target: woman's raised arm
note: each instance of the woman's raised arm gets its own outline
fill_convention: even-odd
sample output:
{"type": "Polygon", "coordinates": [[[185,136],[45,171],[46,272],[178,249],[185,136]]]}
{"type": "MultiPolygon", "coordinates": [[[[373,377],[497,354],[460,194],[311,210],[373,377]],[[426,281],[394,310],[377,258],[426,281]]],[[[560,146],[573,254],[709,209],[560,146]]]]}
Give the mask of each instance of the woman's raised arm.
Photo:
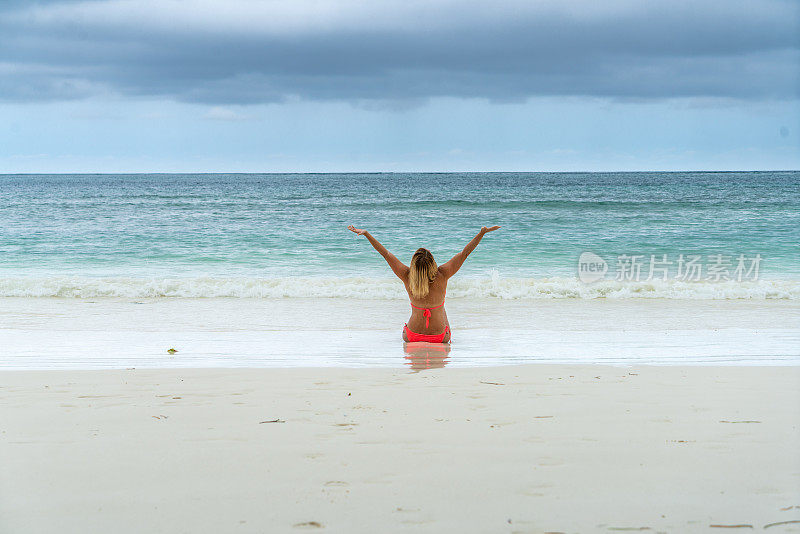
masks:
{"type": "Polygon", "coordinates": [[[466,245],[462,251],[458,253],[449,261],[439,267],[439,270],[448,278],[452,277],[461,267],[469,255],[477,246],[480,242],[483,236],[487,233],[497,230],[502,227],[498,226],[486,227],[484,226],[476,236],[466,245]]]}
{"type": "Polygon", "coordinates": [[[391,253],[381,244],[366,230],[355,228],[354,226],[350,225],[348,229],[359,235],[364,235],[372,245],[385,259],[396,276],[403,280],[408,277],[409,267],[405,265],[391,253]]]}

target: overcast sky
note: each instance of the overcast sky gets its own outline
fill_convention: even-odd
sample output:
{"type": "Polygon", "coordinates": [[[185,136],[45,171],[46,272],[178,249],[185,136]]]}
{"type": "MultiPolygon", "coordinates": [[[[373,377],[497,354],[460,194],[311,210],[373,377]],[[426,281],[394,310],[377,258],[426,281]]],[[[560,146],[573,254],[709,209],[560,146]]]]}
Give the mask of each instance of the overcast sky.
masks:
{"type": "Polygon", "coordinates": [[[4,0],[0,12],[0,172],[348,171],[800,169],[800,3],[796,0],[667,0],[498,1],[140,0],[40,1],[4,0]]]}

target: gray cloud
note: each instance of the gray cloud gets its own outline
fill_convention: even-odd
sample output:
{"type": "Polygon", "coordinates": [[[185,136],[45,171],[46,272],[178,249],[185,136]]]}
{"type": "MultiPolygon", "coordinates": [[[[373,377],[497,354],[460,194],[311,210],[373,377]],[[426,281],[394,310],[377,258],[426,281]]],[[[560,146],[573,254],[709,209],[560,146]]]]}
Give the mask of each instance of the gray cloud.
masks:
{"type": "Polygon", "coordinates": [[[318,100],[384,101],[418,101],[437,96],[480,97],[498,101],[516,101],[538,95],[565,95],[647,99],[672,97],[797,98],[800,67],[799,4],[793,0],[648,1],[525,2],[513,0],[497,3],[443,0],[365,3],[349,0],[323,4],[301,0],[256,3],[252,0],[207,1],[95,0],[88,2],[7,2],[0,7],[0,99],[7,101],[40,101],[78,98],[101,94],[166,97],[182,101],[224,104],[279,102],[290,96],[318,100]]]}

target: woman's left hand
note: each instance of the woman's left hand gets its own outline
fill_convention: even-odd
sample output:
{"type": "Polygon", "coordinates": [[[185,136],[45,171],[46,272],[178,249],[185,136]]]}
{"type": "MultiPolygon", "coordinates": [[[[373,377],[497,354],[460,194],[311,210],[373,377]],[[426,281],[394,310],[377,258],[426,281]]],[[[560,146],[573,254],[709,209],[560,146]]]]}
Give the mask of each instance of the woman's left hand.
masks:
{"type": "Polygon", "coordinates": [[[359,229],[354,227],[353,225],[349,225],[348,228],[351,231],[359,235],[364,235],[367,231],[363,229],[359,229]]]}

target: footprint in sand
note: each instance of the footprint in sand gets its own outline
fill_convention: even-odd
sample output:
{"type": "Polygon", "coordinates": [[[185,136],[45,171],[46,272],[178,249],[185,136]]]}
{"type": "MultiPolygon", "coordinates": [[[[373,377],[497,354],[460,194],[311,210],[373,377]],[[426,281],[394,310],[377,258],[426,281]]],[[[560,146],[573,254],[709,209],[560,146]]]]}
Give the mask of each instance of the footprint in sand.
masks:
{"type": "Polygon", "coordinates": [[[522,495],[534,497],[542,497],[546,495],[547,494],[543,493],[526,489],[519,492],[518,493],[522,495]]]}
{"type": "Polygon", "coordinates": [[[400,522],[401,524],[414,525],[421,525],[434,522],[432,520],[424,519],[420,519],[418,520],[403,520],[400,522]]]}
{"type": "Polygon", "coordinates": [[[298,523],[293,525],[294,528],[309,529],[324,528],[324,526],[320,523],[316,521],[310,521],[308,522],[298,523]]]}

